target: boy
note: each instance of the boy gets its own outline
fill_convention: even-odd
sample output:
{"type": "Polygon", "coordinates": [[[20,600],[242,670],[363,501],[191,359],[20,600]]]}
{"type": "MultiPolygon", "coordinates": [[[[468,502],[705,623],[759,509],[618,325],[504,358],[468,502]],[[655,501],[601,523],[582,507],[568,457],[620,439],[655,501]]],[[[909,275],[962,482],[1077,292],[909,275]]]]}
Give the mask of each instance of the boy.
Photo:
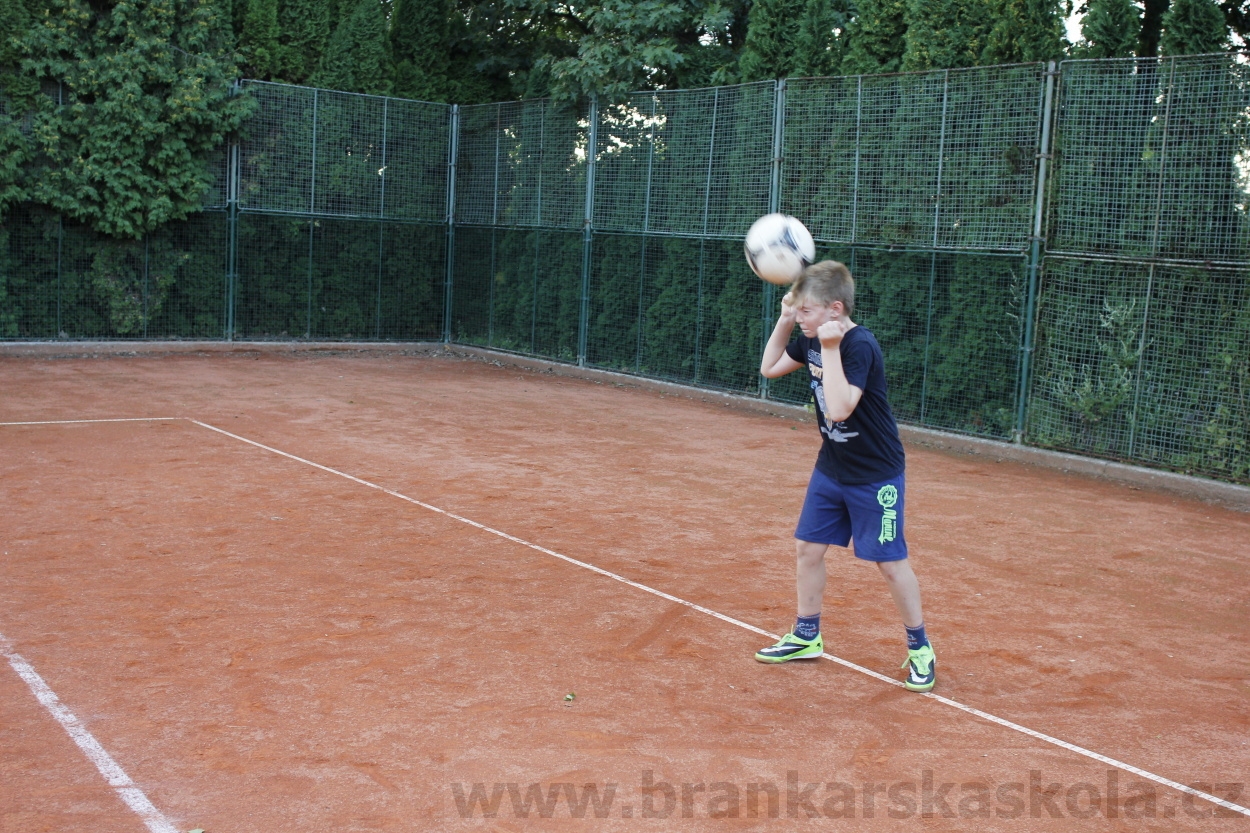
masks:
{"type": "Polygon", "coordinates": [[[766,664],[818,657],[824,652],[819,622],[826,577],[825,555],[830,544],[845,548],[853,539],[855,557],[877,563],[906,628],[908,649],[906,688],[913,691],[931,691],[935,682],[935,656],[924,629],[918,581],[910,565],[904,535],[904,451],[887,398],[883,354],[873,334],[853,321],[854,281],[846,265],[827,260],[808,267],[782,301],[782,312],[764,352],[760,373],[774,379],[806,366],[818,410],[817,417],[823,441],[796,530],[797,622],[792,632],[754,656],[766,664]],[[803,333],[794,342],[788,341],[796,322],[803,333]]]}

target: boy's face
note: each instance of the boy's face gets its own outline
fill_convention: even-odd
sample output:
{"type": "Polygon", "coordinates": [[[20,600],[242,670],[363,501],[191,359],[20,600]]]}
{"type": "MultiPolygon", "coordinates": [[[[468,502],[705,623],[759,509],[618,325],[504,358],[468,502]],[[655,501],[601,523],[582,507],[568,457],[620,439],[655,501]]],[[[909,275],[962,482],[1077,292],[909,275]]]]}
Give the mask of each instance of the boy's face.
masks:
{"type": "Polygon", "coordinates": [[[795,309],[795,319],[804,335],[810,338],[815,337],[817,329],[823,324],[838,317],[842,313],[843,305],[839,300],[827,305],[805,298],[800,298],[795,309]]]}

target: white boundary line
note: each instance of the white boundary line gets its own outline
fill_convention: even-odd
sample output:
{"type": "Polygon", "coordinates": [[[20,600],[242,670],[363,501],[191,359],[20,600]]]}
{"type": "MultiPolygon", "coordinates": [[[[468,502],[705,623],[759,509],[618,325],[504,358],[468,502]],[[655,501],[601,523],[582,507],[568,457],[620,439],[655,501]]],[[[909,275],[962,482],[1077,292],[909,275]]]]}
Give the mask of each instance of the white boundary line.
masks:
{"type": "MultiPolygon", "coordinates": [[[[0,426],[110,422],[185,420],[195,425],[383,493],[512,542],[563,561],[765,637],[776,640],[779,636],[758,627],[629,579],[589,563],[578,560],[371,482],[244,437],[195,419],[166,417],[158,418],[107,419],[0,423],[0,426]]],[[[49,710],[61,723],[133,810],[132,800],[140,800],[155,813],[159,823],[168,824],[142,793],[73,716],[56,698],[30,666],[10,649],[8,641],[0,634],[0,648],[15,668],[49,710]],[[77,729],[73,731],[40,691],[45,691],[57,709],[61,709],[77,729]],[[126,782],[126,788],[114,783],[115,773],[126,782]],[[38,683],[33,683],[19,667],[19,663],[38,683]],[[90,742],[81,741],[74,731],[80,731],[90,742]],[[97,753],[107,765],[96,758],[97,753]],[[138,795],[136,799],[126,789],[138,795]]],[[[1186,785],[1018,724],[981,710],[933,693],[925,693],[920,695],[1013,731],[1102,763],[1250,817],[1250,809],[1186,785]]],[[[825,652],[823,658],[890,685],[902,688],[902,682],[825,652]]],[[[154,833],[178,832],[171,827],[154,827],[148,816],[136,809],[154,833]]]]}
{"type": "Polygon", "coordinates": [[[67,733],[129,808],[139,815],[151,833],[179,833],[178,829],[162,814],[70,710],[62,703],[54,692],[27,661],[13,650],[11,642],[0,633],[0,650],[16,673],[30,688],[38,700],[67,733]]]}
{"type": "MultiPolygon", "coordinates": [[[[599,567],[562,554],[360,478],[271,447],[194,419],[188,419],[194,424],[264,450],[379,491],[496,536],[553,557],[629,586],[697,611],[738,627],[774,640],[781,638],[763,629],[624,577],[599,567]]],[[[1092,751],[936,694],[924,692],[923,696],[1000,726],[1204,800],[1250,817],[1250,809],[1175,781],[1092,751]]],[[[852,670],[897,687],[904,687],[902,682],[825,652],[822,657],[852,670]]]]}
{"type": "Polygon", "coordinates": [[[0,422],[0,426],[60,425],[67,424],[117,423],[124,422],[176,421],[185,419],[180,417],[151,417],[149,418],[122,418],[100,419],[61,420],[47,421],[9,422],[0,422]]]}

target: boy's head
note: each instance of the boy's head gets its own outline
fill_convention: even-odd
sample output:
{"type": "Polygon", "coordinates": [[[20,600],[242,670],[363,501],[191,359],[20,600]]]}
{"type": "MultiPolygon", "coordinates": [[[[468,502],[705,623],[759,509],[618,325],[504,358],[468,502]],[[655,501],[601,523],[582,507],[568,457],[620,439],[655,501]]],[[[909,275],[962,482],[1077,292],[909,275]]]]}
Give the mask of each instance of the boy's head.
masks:
{"type": "Polygon", "coordinates": [[[854,310],[854,280],[848,268],[842,263],[830,260],[825,260],[807,267],[789,290],[795,308],[816,307],[832,308],[835,303],[841,303],[842,311],[846,318],[850,318],[854,310]]]}

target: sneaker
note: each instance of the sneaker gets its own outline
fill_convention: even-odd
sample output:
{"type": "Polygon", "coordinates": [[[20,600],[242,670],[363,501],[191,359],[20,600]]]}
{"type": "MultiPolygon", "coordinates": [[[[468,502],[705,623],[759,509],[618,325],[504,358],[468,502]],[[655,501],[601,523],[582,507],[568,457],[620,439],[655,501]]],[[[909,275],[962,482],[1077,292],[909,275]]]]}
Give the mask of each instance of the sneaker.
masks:
{"type": "Polygon", "coordinates": [[[813,640],[805,640],[789,633],[776,643],[755,653],[755,660],[766,663],[779,663],[797,659],[818,658],[823,652],[823,641],[821,635],[817,634],[813,640]]]}
{"type": "Polygon", "coordinates": [[[936,658],[931,645],[925,645],[918,649],[910,650],[908,658],[901,667],[909,670],[904,684],[909,691],[924,692],[930,691],[934,687],[936,658]]]}

